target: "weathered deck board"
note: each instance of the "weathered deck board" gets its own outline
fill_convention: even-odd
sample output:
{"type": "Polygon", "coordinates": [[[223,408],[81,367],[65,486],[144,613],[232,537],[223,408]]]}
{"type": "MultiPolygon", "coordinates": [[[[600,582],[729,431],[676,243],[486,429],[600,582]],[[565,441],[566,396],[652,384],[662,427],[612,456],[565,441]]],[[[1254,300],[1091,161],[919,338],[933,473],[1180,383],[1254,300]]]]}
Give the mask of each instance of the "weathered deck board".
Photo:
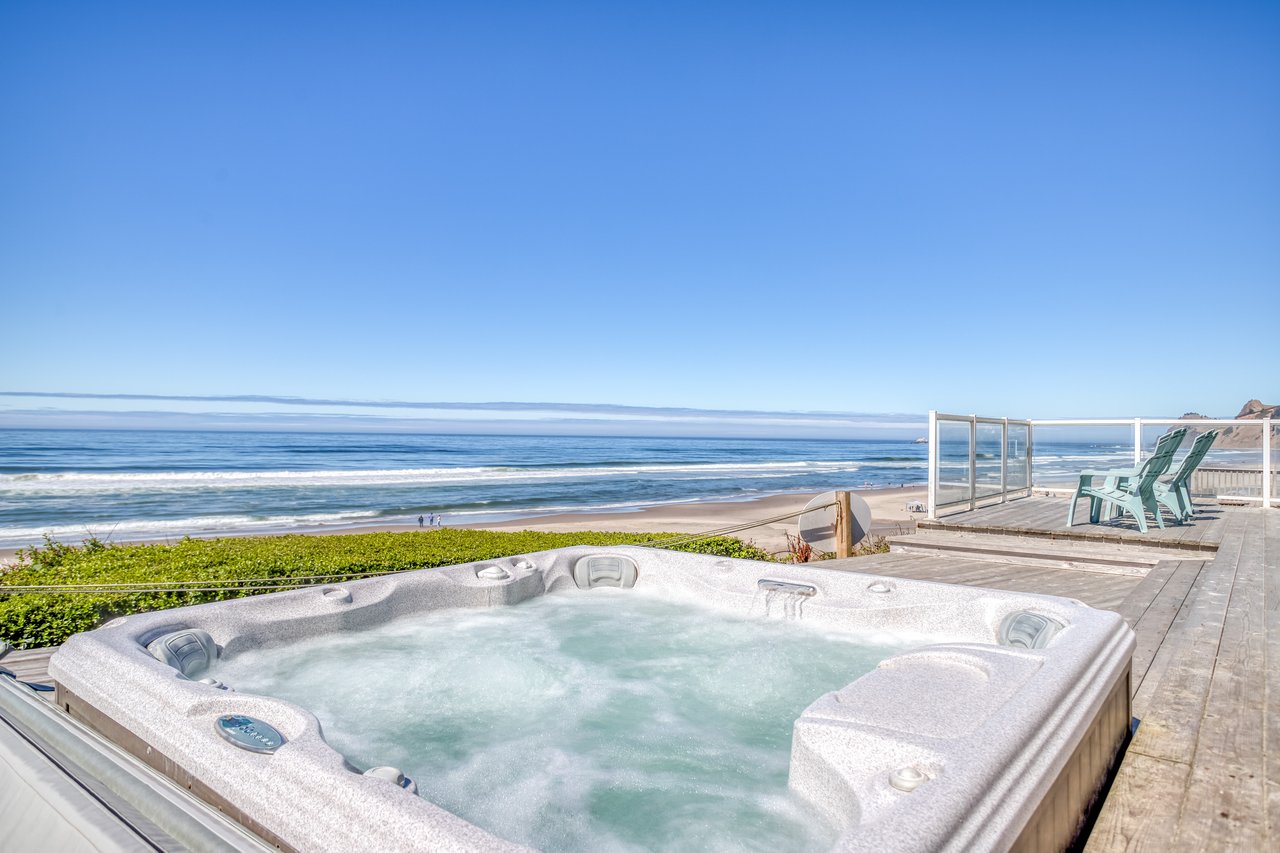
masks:
{"type": "Polygon", "coordinates": [[[0,666],[13,672],[19,680],[48,685],[52,685],[52,681],[49,677],[47,670],[48,660],[56,648],[35,648],[37,649],[13,650],[0,661],[0,666]]]}
{"type": "Polygon", "coordinates": [[[1167,560],[1158,563],[1152,567],[1116,610],[1123,616],[1132,628],[1141,621],[1179,569],[1181,561],[1167,560]]]}
{"type": "Polygon", "coordinates": [[[1177,824],[1182,797],[1190,771],[1187,765],[1176,762],[1166,762],[1140,754],[1130,753],[1124,763],[1126,772],[1119,773],[1114,781],[1103,810],[1089,837],[1086,851],[1147,851],[1162,853],[1171,850],[1167,836],[1168,828],[1177,824]]]}
{"type": "Polygon", "coordinates": [[[1184,802],[1179,843],[1188,848],[1220,846],[1242,849],[1263,849],[1267,834],[1265,784],[1265,661],[1263,615],[1263,531],[1260,526],[1251,526],[1241,534],[1243,540],[1221,638],[1213,665],[1213,672],[1184,802]]]}
{"type": "Polygon", "coordinates": [[[1027,566],[1010,563],[908,554],[890,554],[823,562],[822,566],[889,576],[1062,596],[1076,598],[1091,606],[1109,609],[1116,608],[1142,579],[1126,575],[1112,575],[1052,568],[1036,565],[1027,566]]]}
{"type": "Polygon", "coordinates": [[[1151,672],[1158,652],[1164,642],[1170,627],[1182,609],[1193,584],[1200,574],[1204,565],[1204,561],[1179,561],[1158,564],[1117,609],[1135,631],[1137,644],[1133,660],[1133,692],[1136,699],[1151,672]]]}
{"type": "Polygon", "coordinates": [[[1163,610],[1163,616],[1167,616],[1169,607],[1173,609],[1173,618],[1164,629],[1140,683],[1134,686],[1133,707],[1135,715],[1141,717],[1150,703],[1153,695],[1162,682],[1164,674],[1187,654],[1189,639],[1186,630],[1187,623],[1193,616],[1193,603],[1198,600],[1200,591],[1209,578],[1204,569],[1205,563],[1201,563],[1183,576],[1184,581],[1189,578],[1190,582],[1182,598],[1178,602],[1176,592],[1153,604],[1163,610]]]}
{"type": "MultiPolygon", "coordinates": [[[[1247,510],[1228,512],[1218,553],[1196,574],[1162,640],[1134,700],[1134,713],[1143,720],[1089,841],[1087,850],[1167,849],[1252,851],[1276,848],[1277,806],[1273,794],[1280,770],[1275,742],[1280,716],[1274,691],[1278,625],[1265,614],[1275,601],[1266,594],[1278,569],[1274,558],[1280,534],[1274,511],[1247,510]]],[[[1182,592],[1174,584],[1175,572],[1144,614],[1163,620],[1182,592]]],[[[1137,625],[1140,644],[1149,627],[1137,625]]]]}
{"type": "Polygon", "coordinates": [[[1143,721],[1130,748],[1153,757],[1190,763],[1198,734],[1225,620],[1235,573],[1234,566],[1228,569],[1216,560],[1201,571],[1198,586],[1193,586],[1194,595],[1188,597],[1185,620],[1178,624],[1181,630],[1167,634],[1161,650],[1167,650],[1170,663],[1153,687],[1148,701],[1146,691],[1139,691],[1143,701],[1135,701],[1134,713],[1143,721]]]}

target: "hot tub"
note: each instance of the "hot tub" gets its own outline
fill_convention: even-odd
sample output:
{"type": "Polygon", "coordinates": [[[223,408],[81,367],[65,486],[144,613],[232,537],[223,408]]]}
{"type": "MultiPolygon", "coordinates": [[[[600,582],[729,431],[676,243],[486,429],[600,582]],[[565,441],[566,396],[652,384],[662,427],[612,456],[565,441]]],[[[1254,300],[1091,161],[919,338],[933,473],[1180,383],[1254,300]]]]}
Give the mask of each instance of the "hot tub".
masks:
{"type": "Polygon", "coordinates": [[[295,850],[467,850],[717,847],[825,847],[842,850],[1061,850],[1071,842],[1130,730],[1129,669],[1135,639],[1118,615],[1065,599],[629,547],[579,547],[127,617],[69,640],[50,660],[58,706],[277,846],[295,850]],[[574,799],[563,794],[622,754],[673,780],[665,792],[623,773],[574,799]],[[780,790],[719,791],[721,778],[768,776],[770,758],[743,754],[781,737],[780,790]],[[585,734],[612,757],[562,756],[555,739],[584,732],[588,723],[641,740],[612,750],[612,738],[585,734]],[[540,835],[539,820],[552,821],[544,800],[525,821],[511,819],[531,787],[550,786],[569,835],[540,835]],[[383,719],[401,719],[424,731],[438,757],[418,762],[400,734],[372,732],[383,719]],[[654,830],[666,835],[611,837],[607,846],[588,824],[596,813],[622,818],[620,833],[654,830]],[[485,735],[516,747],[495,759],[453,753],[485,735]],[[408,693],[371,680],[371,659],[402,667],[408,693]],[[671,669],[692,670],[674,694],[653,698],[671,669]],[[612,665],[613,695],[594,688],[595,663],[612,665]],[[542,646],[507,645],[542,635],[560,657],[543,661],[542,646]],[[712,755],[719,732],[737,728],[741,738],[712,755]],[[690,657],[693,635],[707,640],[710,658],[690,657]],[[516,697],[495,698],[487,691],[507,678],[516,697]],[[735,811],[745,801],[764,803],[760,814],[735,811]],[[712,715],[701,734],[680,727],[712,715]]]}

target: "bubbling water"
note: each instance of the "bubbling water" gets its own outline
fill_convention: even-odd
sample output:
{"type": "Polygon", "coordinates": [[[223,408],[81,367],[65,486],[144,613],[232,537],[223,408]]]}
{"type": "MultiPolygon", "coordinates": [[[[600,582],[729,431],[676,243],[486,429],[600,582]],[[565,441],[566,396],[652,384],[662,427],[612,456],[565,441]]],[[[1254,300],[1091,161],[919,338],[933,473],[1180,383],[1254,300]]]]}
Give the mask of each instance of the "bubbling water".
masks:
{"type": "Polygon", "coordinates": [[[873,669],[878,662],[919,642],[818,631],[804,624],[737,619],[703,607],[669,601],[634,590],[596,590],[545,595],[511,608],[436,611],[365,630],[242,653],[220,662],[212,674],[238,690],[283,697],[315,712],[332,746],[359,766],[396,765],[417,781],[420,795],[501,837],[547,850],[814,850],[829,847],[837,832],[787,790],[792,722],[811,701],[873,669]]]}

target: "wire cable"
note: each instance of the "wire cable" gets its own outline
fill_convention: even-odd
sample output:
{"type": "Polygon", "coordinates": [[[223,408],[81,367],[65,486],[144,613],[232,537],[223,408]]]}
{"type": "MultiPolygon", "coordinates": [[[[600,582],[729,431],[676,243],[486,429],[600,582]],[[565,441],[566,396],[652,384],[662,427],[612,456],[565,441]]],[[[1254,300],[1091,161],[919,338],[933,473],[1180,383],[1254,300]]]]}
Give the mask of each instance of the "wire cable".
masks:
{"type": "Polygon", "coordinates": [[[641,544],[647,547],[666,548],[703,539],[730,534],[794,518],[809,512],[837,505],[835,501],[815,507],[809,507],[799,511],[750,522],[702,532],[681,537],[675,537],[663,540],[653,540],[641,544]]]}
{"type": "MultiPolygon", "coordinates": [[[[326,582],[385,576],[414,570],[410,569],[389,569],[364,572],[350,572],[295,577],[281,576],[251,578],[205,579],[163,582],[114,582],[47,585],[0,585],[0,595],[25,594],[138,594],[172,594],[187,593],[276,591],[300,588],[326,582]]],[[[833,502],[767,518],[686,535],[639,543],[642,547],[671,548],[706,539],[724,536],[798,517],[806,513],[838,505],[833,502]]]]}

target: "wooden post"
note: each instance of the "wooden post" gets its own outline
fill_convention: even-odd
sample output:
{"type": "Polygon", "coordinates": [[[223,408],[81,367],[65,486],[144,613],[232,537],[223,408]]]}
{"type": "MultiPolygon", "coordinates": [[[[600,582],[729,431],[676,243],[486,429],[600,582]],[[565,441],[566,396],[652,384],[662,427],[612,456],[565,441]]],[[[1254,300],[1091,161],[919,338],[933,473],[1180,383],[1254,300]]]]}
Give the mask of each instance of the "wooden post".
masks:
{"type": "Polygon", "coordinates": [[[846,491],[837,491],[836,496],[836,554],[837,558],[849,558],[852,554],[852,517],[850,497],[850,493],[846,491]]]}

